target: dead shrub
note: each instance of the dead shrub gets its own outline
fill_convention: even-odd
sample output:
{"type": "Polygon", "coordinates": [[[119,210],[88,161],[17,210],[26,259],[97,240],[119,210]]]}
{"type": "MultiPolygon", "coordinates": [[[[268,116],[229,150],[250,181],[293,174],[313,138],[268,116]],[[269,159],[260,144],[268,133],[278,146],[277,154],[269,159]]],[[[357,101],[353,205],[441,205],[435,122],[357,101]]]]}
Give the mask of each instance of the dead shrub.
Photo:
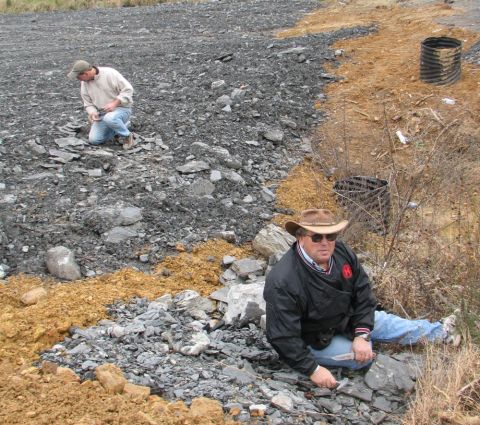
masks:
{"type": "Polygon", "coordinates": [[[426,363],[424,372],[417,385],[417,395],[404,418],[403,425],[434,425],[447,423],[456,424],[480,424],[480,351],[477,345],[465,344],[458,351],[454,351],[445,346],[428,345],[426,363]]]}
{"type": "MultiPolygon", "coordinates": [[[[372,176],[388,181],[391,200],[388,234],[382,235],[373,233],[363,224],[353,222],[343,238],[359,252],[366,251],[369,255],[367,263],[372,270],[376,294],[383,308],[403,316],[436,320],[451,313],[456,308],[461,308],[463,318],[474,341],[480,340],[480,272],[477,266],[480,255],[480,219],[478,194],[475,189],[480,183],[480,169],[477,159],[480,153],[480,134],[476,118],[467,110],[462,110],[454,116],[448,117],[427,107],[418,108],[412,112],[405,112],[404,129],[409,135],[409,144],[402,146],[397,139],[386,115],[391,115],[392,105],[384,104],[384,128],[376,147],[371,152],[361,152],[356,142],[352,147],[350,140],[358,136],[349,128],[350,117],[345,112],[351,109],[347,101],[339,106],[344,112],[336,112],[339,119],[335,134],[330,127],[319,129],[314,146],[314,163],[333,181],[356,175],[372,176]]],[[[371,137],[379,137],[379,133],[372,128],[371,137]]]]}

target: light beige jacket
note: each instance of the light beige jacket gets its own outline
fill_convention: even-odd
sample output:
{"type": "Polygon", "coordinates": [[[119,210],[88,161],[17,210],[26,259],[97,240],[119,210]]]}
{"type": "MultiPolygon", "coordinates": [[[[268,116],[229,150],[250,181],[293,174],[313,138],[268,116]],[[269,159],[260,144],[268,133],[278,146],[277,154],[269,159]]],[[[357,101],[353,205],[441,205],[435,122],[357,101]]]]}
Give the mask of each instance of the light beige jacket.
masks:
{"type": "Polygon", "coordinates": [[[86,110],[88,114],[97,112],[101,109],[108,103],[119,98],[122,107],[131,107],[133,103],[133,87],[119,72],[112,68],[106,67],[97,67],[99,72],[93,80],[81,82],[81,96],[86,110]]]}

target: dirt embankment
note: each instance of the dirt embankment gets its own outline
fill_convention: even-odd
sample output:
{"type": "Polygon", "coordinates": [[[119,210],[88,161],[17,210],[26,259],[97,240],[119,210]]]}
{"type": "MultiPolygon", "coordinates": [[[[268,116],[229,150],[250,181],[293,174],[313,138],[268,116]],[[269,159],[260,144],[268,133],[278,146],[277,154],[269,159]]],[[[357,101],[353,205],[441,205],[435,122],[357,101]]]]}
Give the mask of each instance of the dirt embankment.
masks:
{"type": "Polygon", "coordinates": [[[414,7],[404,7],[394,2],[379,1],[366,3],[361,1],[339,6],[335,2],[326,14],[323,9],[308,15],[295,28],[279,33],[284,36],[334,29],[336,25],[366,25],[374,23],[379,31],[364,37],[338,42],[333,47],[343,52],[340,67],[331,70],[342,80],[326,88],[327,99],[316,104],[319,109],[327,111],[328,121],[317,129],[314,156],[323,170],[335,170],[331,178],[324,181],[312,172],[317,182],[317,194],[330,193],[331,180],[349,175],[365,175],[378,177],[389,181],[394,209],[391,224],[392,234],[382,240],[363,233],[351,234],[351,242],[374,253],[380,264],[395,257],[387,284],[383,281],[378,289],[387,305],[402,314],[407,311],[415,317],[427,311],[441,313],[442,308],[452,308],[467,291],[464,287],[452,289],[448,280],[456,282],[458,274],[474,253],[466,253],[475,243],[479,219],[477,212],[480,170],[477,162],[480,137],[478,111],[480,107],[478,68],[474,57],[470,62],[462,60],[462,78],[450,86],[437,86],[420,81],[420,43],[428,37],[447,36],[461,40],[464,54],[479,41],[479,33],[453,24],[458,16],[461,23],[465,23],[462,13],[469,14],[469,10],[458,9],[442,2],[421,4],[414,7]],[[447,258],[453,262],[455,271],[451,276],[442,266],[447,258]],[[398,130],[409,140],[406,144],[401,143],[397,135],[398,130]],[[426,283],[434,293],[419,288],[426,283]],[[404,209],[412,201],[418,208],[404,209]],[[440,25],[437,21],[450,22],[450,26],[440,25]],[[404,290],[406,281],[410,290],[404,290]]]}

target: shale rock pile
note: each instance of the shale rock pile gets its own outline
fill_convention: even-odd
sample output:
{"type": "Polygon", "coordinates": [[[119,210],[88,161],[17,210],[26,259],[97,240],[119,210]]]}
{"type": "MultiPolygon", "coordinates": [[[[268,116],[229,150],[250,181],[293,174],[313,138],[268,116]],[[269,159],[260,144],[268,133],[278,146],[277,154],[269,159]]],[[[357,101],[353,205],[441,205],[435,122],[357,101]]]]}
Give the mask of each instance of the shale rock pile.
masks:
{"type": "MultiPolygon", "coordinates": [[[[69,337],[42,354],[42,359],[73,370],[83,379],[98,379],[99,368],[106,368],[105,364],[113,364],[120,368],[128,381],[168,400],[180,399],[189,404],[197,397],[206,397],[219,401],[225,411],[244,423],[254,418],[264,423],[275,424],[303,423],[307,424],[324,423],[344,424],[399,423],[420,370],[421,356],[408,353],[389,355],[384,352],[378,354],[374,363],[367,372],[354,373],[340,369],[334,371],[338,381],[345,383],[337,390],[318,388],[309,381],[308,377],[299,375],[282,363],[266,339],[263,327],[265,306],[262,296],[267,262],[260,259],[225,257],[223,261],[226,270],[219,278],[225,286],[208,297],[202,297],[193,290],[184,291],[174,296],[166,295],[152,301],[139,297],[128,304],[117,303],[109,307],[111,320],[102,320],[95,326],[87,329],[71,328],[69,337]]],[[[268,263],[272,265],[291,241],[287,233],[271,225],[258,234],[253,245],[265,252],[271,252],[268,263]]]]}
{"type": "Polygon", "coordinates": [[[0,257],[1,273],[46,273],[46,252],[60,245],[72,251],[79,265],[82,276],[94,276],[126,266],[147,270],[180,242],[187,246],[218,235],[237,242],[249,241],[277,210],[274,205],[276,185],[310,149],[308,132],[323,116],[313,105],[324,97],[321,89],[335,77],[324,73],[323,64],[337,60],[330,46],[336,39],[367,34],[368,30],[356,28],[283,40],[276,39],[273,31],[293,25],[297,19],[320,5],[314,0],[250,0],[157,5],[153,7],[0,16],[2,69],[0,101],[0,257]],[[81,57],[119,70],[135,87],[135,103],[132,127],[137,136],[135,148],[125,152],[113,142],[95,148],[86,144],[88,128],[79,95],[79,83],[67,80],[66,74],[73,61],[81,57]]]}
{"type": "Polygon", "coordinates": [[[188,290],[173,297],[167,295],[154,301],[137,299],[128,304],[115,304],[109,308],[114,320],[103,320],[90,329],[71,329],[71,336],[42,354],[41,358],[72,369],[83,379],[96,379],[97,368],[107,363],[119,366],[130,383],[150,388],[151,393],[160,395],[168,400],[184,400],[188,405],[195,397],[206,397],[220,401],[226,413],[236,412],[235,418],[246,423],[254,416],[262,416],[265,423],[277,424],[298,423],[313,424],[323,420],[329,423],[342,424],[401,423],[401,415],[404,411],[419,371],[418,364],[422,361],[419,356],[407,353],[393,355],[379,354],[368,372],[353,373],[339,369],[334,371],[339,381],[347,377],[348,383],[338,391],[315,387],[305,376],[299,375],[280,362],[276,354],[267,342],[262,328],[256,323],[224,325],[217,311],[212,313],[212,302],[188,290]]]}

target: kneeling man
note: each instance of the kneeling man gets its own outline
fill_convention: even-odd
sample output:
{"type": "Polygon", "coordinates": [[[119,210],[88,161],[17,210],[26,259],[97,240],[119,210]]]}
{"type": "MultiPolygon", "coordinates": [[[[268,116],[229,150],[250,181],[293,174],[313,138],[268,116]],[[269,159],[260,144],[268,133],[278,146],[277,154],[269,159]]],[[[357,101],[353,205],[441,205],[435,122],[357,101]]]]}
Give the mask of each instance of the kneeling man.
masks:
{"type": "Polygon", "coordinates": [[[89,135],[89,142],[94,145],[102,144],[118,136],[123,143],[123,149],[130,149],[134,144],[134,138],[128,127],[128,123],[131,115],[133,100],[133,86],[116,70],[109,67],[97,67],[83,60],[77,60],[68,75],[69,79],[78,79],[81,83],[80,91],[82,100],[90,122],[92,124],[89,135]]]}
{"type": "Polygon", "coordinates": [[[317,386],[334,388],[338,383],[326,366],[358,369],[369,365],[374,357],[371,340],[404,344],[413,344],[422,339],[432,341],[449,339],[458,346],[459,336],[455,330],[455,315],[450,316],[442,322],[432,323],[426,320],[408,320],[376,309],[377,303],[372,291],[370,280],[351,248],[337,238],[339,233],[347,227],[348,221],[337,221],[330,211],[323,209],[310,209],[302,212],[299,222],[290,221],[285,224],[285,229],[297,239],[291,248],[273,268],[267,277],[264,292],[266,303],[266,334],[270,343],[288,365],[299,372],[307,375],[317,386]]]}

